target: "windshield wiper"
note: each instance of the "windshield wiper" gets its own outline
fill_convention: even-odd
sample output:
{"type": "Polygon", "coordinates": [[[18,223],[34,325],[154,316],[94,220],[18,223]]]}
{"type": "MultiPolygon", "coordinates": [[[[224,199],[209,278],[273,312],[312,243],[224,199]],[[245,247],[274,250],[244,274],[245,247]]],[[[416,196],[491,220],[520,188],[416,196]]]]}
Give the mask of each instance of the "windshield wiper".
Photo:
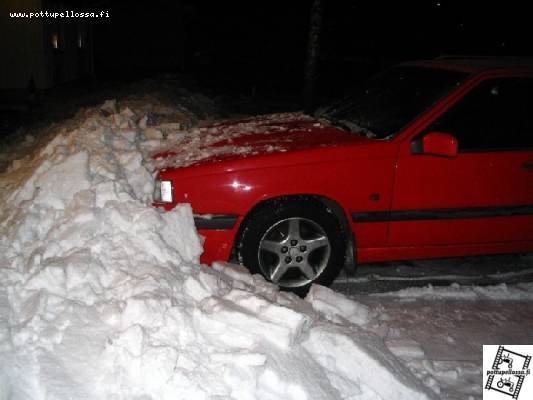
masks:
{"type": "Polygon", "coordinates": [[[332,125],[352,133],[356,133],[360,135],[371,139],[378,137],[375,133],[366,128],[355,123],[351,121],[337,119],[330,117],[323,118],[332,125]]]}
{"type": "MultiPolygon", "coordinates": [[[[354,133],[351,126],[346,122],[348,121],[338,120],[328,116],[327,118],[323,116],[322,119],[323,119],[329,124],[347,131],[354,133]]],[[[359,132],[354,132],[357,133],[359,132]]]]}

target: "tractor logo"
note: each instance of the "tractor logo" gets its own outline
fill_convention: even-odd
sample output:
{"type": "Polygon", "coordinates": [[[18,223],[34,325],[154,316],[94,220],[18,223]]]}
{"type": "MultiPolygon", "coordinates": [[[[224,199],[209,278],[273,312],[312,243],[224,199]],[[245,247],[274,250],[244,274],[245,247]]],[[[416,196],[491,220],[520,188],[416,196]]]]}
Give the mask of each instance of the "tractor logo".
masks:
{"type": "Polygon", "coordinates": [[[505,386],[505,390],[509,392],[507,393],[513,393],[514,389],[514,383],[510,378],[504,379],[502,376],[499,381],[497,383],[497,387],[501,389],[503,389],[505,386]]]}
{"type": "Polygon", "coordinates": [[[495,368],[500,369],[500,364],[507,364],[508,368],[508,369],[512,369],[512,366],[513,360],[509,353],[508,351],[508,353],[502,356],[498,361],[498,366],[495,368]]]}
{"type": "MultiPolygon", "coordinates": [[[[529,365],[531,360],[531,356],[526,354],[521,354],[514,348],[516,347],[533,349],[533,346],[498,346],[495,356],[493,360],[491,369],[486,370],[487,379],[485,384],[484,399],[508,399],[508,396],[515,400],[518,399],[523,388],[524,382],[530,373],[529,365]]],[[[496,346],[484,346],[484,357],[489,351],[486,347],[490,348],[496,346]]]]}

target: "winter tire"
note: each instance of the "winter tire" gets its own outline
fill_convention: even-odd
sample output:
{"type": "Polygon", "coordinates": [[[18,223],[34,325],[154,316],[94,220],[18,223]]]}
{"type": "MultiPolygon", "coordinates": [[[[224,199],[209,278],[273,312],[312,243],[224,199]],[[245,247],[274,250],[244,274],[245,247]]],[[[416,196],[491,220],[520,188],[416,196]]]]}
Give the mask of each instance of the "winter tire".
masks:
{"type": "Polygon", "coordinates": [[[283,290],[289,290],[304,296],[313,282],[328,286],[338,274],[344,263],[346,248],[346,236],[338,219],[332,211],[317,201],[296,202],[278,201],[252,214],[241,232],[237,247],[240,262],[249,268],[252,273],[260,273],[268,280],[276,284],[283,290]]]}

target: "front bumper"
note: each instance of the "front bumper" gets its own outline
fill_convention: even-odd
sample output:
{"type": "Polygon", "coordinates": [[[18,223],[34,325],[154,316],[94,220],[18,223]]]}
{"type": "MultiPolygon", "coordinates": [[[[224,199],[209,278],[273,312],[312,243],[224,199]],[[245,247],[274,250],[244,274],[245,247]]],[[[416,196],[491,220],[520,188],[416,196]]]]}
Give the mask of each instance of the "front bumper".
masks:
{"type": "MultiPolygon", "coordinates": [[[[215,261],[229,261],[231,256],[234,241],[241,221],[239,215],[229,214],[218,214],[208,215],[194,215],[194,220],[197,231],[204,239],[204,251],[201,256],[200,261],[204,264],[210,264],[215,261]]],[[[154,202],[152,206],[170,211],[177,205],[173,204],[154,202]]]]}
{"type": "Polygon", "coordinates": [[[234,240],[236,236],[236,229],[230,230],[217,230],[199,229],[198,233],[205,238],[204,247],[204,251],[200,259],[201,263],[208,265],[215,261],[229,261],[231,257],[234,240]]]}
{"type": "Polygon", "coordinates": [[[237,233],[238,219],[238,215],[221,215],[205,216],[194,216],[195,224],[199,234],[205,238],[204,245],[204,252],[201,257],[201,262],[205,264],[210,264],[215,261],[229,261],[232,252],[234,240],[237,233]]]}

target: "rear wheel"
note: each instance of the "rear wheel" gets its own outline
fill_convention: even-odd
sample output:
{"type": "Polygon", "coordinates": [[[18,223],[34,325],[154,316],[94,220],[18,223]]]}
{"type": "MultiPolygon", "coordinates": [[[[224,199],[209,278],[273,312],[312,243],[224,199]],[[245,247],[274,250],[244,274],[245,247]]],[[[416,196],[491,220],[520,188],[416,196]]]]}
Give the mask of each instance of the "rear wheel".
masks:
{"type": "Polygon", "coordinates": [[[254,273],[260,273],[268,280],[276,284],[283,290],[289,290],[304,296],[312,283],[329,285],[338,274],[344,263],[346,246],[346,236],[338,219],[329,209],[318,201],[292,202],[283,202],[279,201],[262,208],[250,216],[242,230],[237,245],[239,260],[254,273]]]}

